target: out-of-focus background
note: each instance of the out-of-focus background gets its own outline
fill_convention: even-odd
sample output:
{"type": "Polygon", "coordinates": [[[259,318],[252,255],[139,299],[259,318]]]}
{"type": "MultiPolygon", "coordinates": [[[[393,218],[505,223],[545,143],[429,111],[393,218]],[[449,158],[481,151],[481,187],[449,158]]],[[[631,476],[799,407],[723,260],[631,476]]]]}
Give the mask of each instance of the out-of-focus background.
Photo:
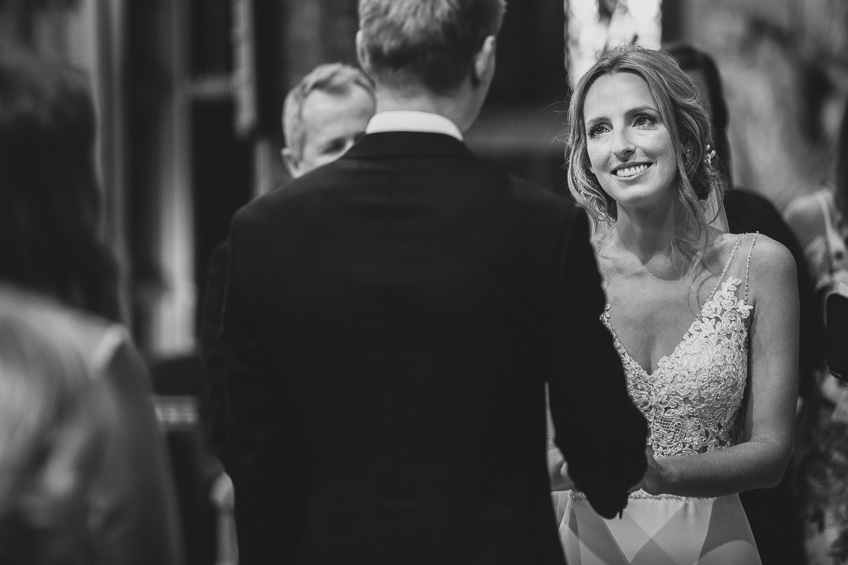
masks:
{"type": "MultiPolygon", "coordinates": [[[[317,64],[336,60],[356,64],[354,38],[357,27],[356,0],[0,0],[0,42],[24,42],[43,54],[74,63],[88,71],[97,104],[100,130],[98,159],[107,206],[106,230],[121,261],[123,313],[141,350],[151,359],[192,353],[196,347],[199,305],[211,250],[226,237],[232,213],[254,195],[288,179],[278,154],[283,143],[279,115],[286,91],[317,64]]],[[[795,196],[815,190],[832,175],[836,136],[848,87],[848,1],[834,0],[511,0],[498,45],[496,81],[480,119],[466,137],[471,148],[493,164],[565,193],[561,140],[569,86],[600,48],[631,41],[654,45],[683,40],[712,54],[719,63],[729,105],[733,172],[736,183],[767,196],[781,209],[795,196]]]]}

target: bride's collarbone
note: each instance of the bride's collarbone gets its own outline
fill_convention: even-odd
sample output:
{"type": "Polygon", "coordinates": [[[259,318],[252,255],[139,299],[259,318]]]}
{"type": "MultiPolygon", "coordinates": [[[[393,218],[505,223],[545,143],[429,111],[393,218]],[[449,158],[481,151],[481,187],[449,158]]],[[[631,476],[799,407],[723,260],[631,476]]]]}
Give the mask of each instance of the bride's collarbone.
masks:
{"type": "Polygon", "coordinates": [[[664,307],[677,303],[693,310],[693,314],[697,313],[704,301],[710,298],[731,258],[733,240],[724,237],[701,256],[681,261],[669,256],[657,256],[646,262],[640,261],[626,252],[598,257],[609,303],[615,308],[617,302],[639,307],[649,307],[657,302],[664,307]]]}
{"type": "Polygon", "coordinates": [[[686,317],[690,318],[696,315],[701,308],[704,298],[704,293],[700,292],[686,281],[648,280],[644,279],[639,281],[630,281],[607,287],[607,301],[610,305],[611,310],[617,317],[637,320],[659,320],[678,317],[686,317]]]}
{"type": "Polygon", "coordinates": [[[678,303],[690,305],[702,302],[707,296],[711,284],[717,280],[719,274],[714,272],[710,269],[700,268],[696,271],[674,274],[669,272],[659,274],[646,270],[626,274],[620,272],[604,278],[604,288],[610,303],[617,302],[633,305],[647,307],[656,302],[664,305],[678,303]]]}
{"type": "Polygon", "coordinates": [[[609,242],[599,247],[597,251],[598,261],[605,278],[619,277],[624,278],[637,278],[648,277],[672,283],[687,279],[692,280],[698,274],[711,273],[718,274],[735,248],[740,236],[728,233],[720,233],[711,237],[709,243],[703,250],[697,252],[687,251],[677,247],[640,255],[618,242],[609,242]]]}

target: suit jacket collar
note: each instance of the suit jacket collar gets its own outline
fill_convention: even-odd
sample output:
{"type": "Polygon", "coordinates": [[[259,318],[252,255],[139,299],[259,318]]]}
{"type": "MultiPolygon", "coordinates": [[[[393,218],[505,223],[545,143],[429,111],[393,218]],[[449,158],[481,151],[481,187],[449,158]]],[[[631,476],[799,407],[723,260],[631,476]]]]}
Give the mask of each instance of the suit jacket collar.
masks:
{"type": "Polygon", "coordinates": [[[473,159],[474,155],[464,143],[446,134],[425,132],[412,132],[396,131],[394,132],[380,132],[367,134],[347,152],[343,158],[377,158],[409,156],[473,159]]]}

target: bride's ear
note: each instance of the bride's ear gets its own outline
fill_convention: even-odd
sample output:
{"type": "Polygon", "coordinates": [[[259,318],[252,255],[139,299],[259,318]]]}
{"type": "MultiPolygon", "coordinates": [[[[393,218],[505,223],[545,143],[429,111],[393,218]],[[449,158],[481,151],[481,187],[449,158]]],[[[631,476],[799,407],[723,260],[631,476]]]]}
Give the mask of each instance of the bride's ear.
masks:
{"type": "Polygon", "coordinates": [[[691,144],[687,142],[683,144],[683,150],[682,155],[684,163],[689,165],[692,158],[693,151],[692,150],[691,144]]]}
{"type": "Polygon", "coordinates": [[[694,171],[698,168],[697,163],[697,156],[698,150],[697,145],[688,138],[682,142],[682,152],[681,156],[685,169],[690,172],[694,171]]]}

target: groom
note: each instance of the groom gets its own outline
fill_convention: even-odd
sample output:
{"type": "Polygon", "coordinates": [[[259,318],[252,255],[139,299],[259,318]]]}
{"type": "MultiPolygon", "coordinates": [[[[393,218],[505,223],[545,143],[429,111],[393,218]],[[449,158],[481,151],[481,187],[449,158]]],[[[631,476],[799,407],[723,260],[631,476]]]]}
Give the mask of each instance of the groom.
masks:
{"type": "Polygon", "coordinates": [[[505,8],[503,0],[360,0],[359,61],[376,83],[377,110],[364,135],[344,156],[243,207],[231,227],[231,264],[222,331],[234,417],[234,480],[240,563],[381,564],[563,564],[552,506],[546,462],[546,388],[559,447],[568,462],[571,478],[603,516],[613,517],[626,503],[626,491],[643,476],[646,423],[627,397],[623,373],[610,336],[598,320],[605,301],[589,238],[587,216],[566,200],[480,162],[461,141],[483,104],[495,71],[495,42],[505,8]]]}

